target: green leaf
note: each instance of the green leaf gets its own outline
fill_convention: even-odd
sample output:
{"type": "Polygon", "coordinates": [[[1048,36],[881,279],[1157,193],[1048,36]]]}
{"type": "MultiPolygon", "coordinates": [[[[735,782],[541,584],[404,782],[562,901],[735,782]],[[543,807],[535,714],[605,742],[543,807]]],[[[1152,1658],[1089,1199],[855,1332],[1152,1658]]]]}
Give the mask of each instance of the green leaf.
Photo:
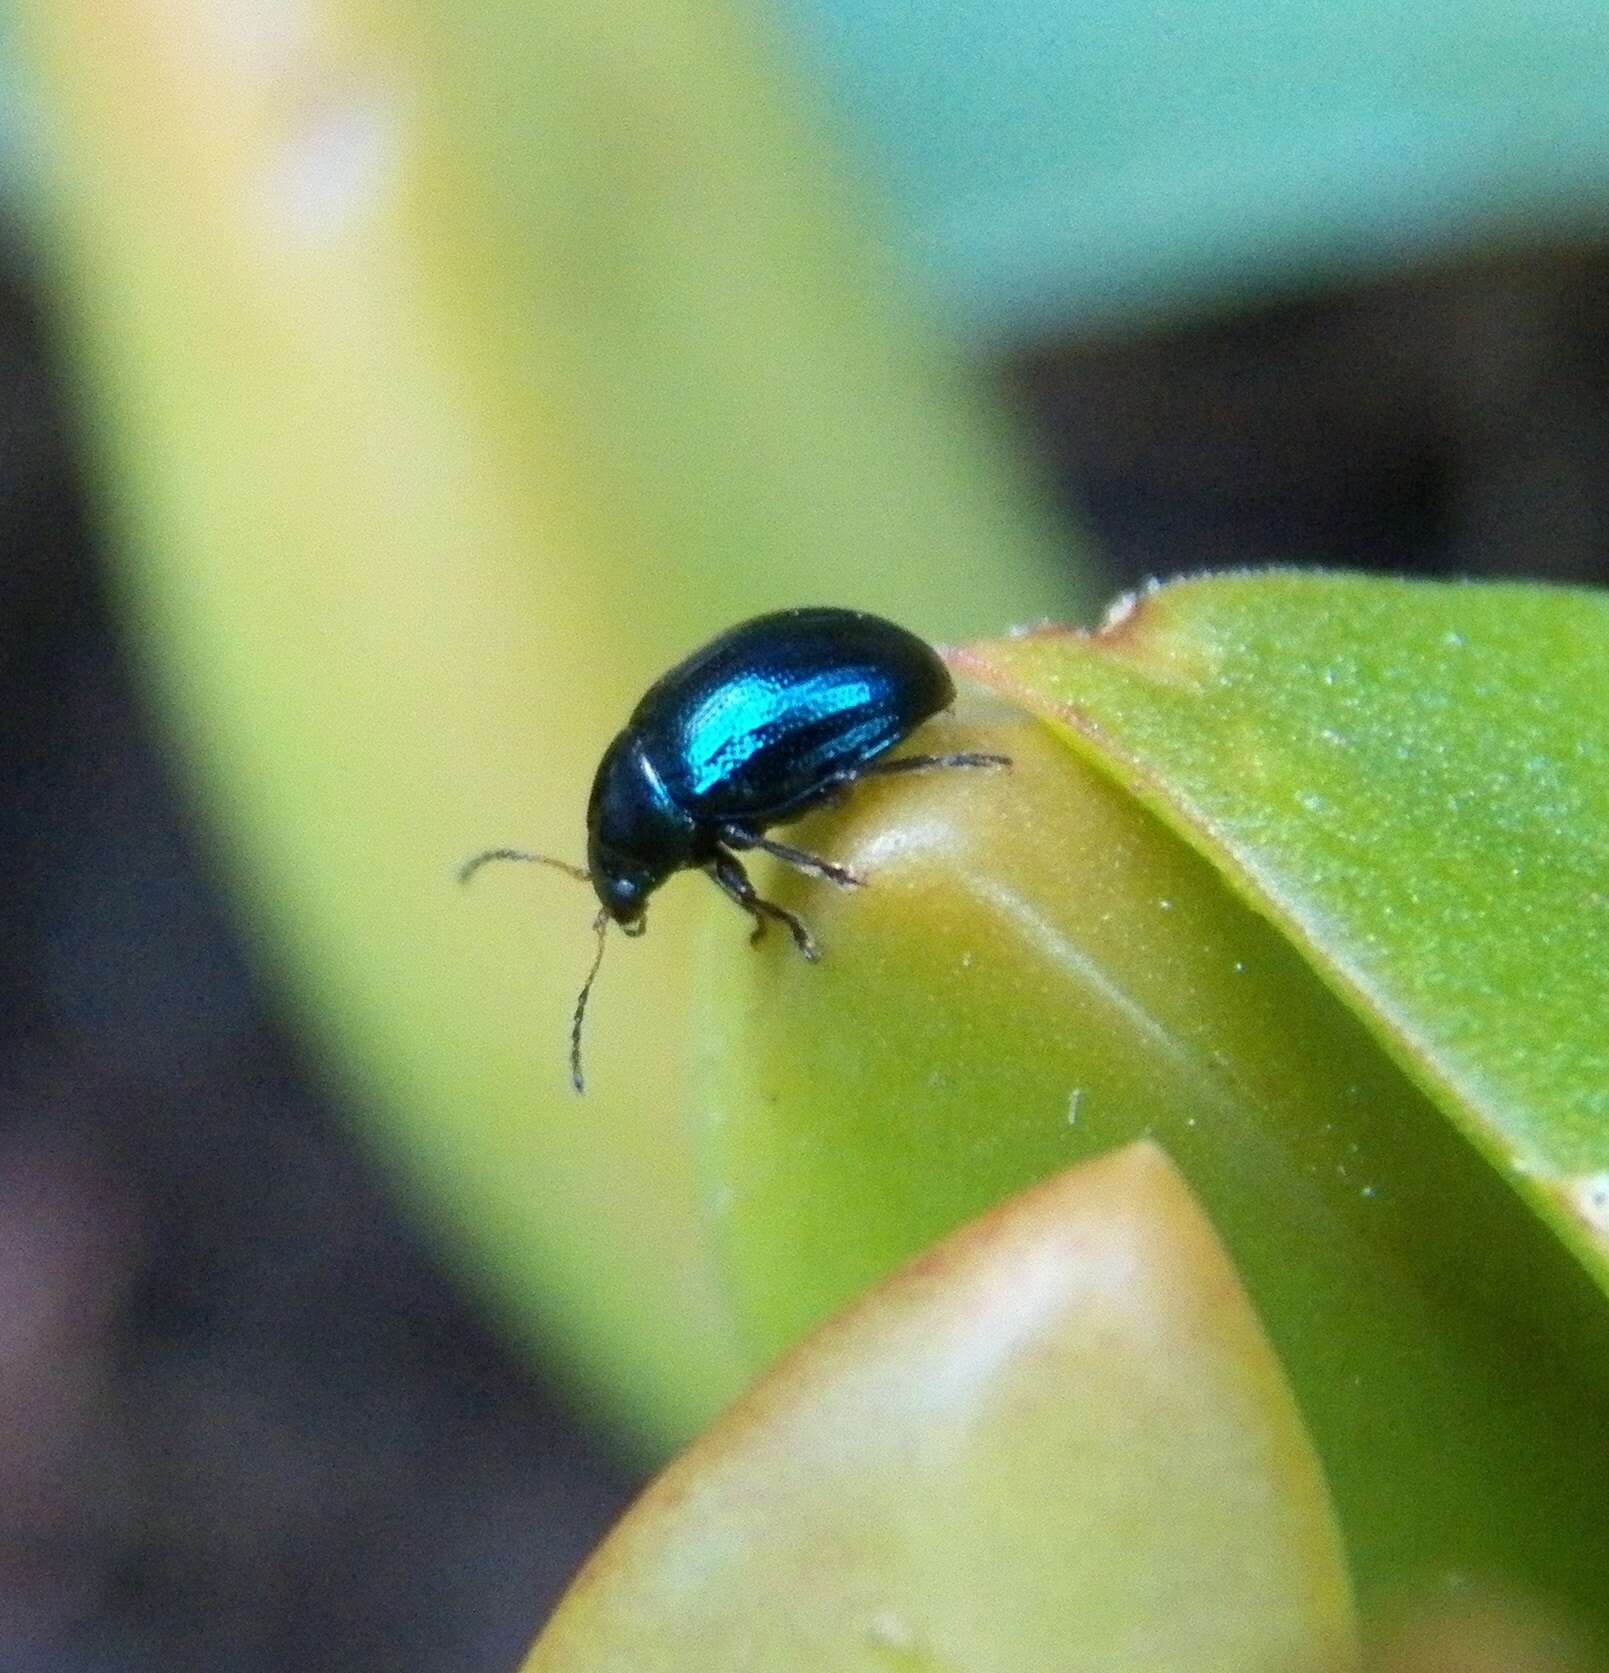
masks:
{"type": "Polygon", "coordinates": [[[737,1669],[1010,1669],[1014,1673],[1245,1673],[1347,1650],[1352,1636],[1347,1582],[1321,1479],[1277,1366],[1212,1231],[1164,1154],[1144,1144],[1061,1175],[976,1222],[822,1328],[650,1488],[584,1571],[527,1661],[525,1673],[737,1669]]]}
{"type": "Polygon", "coordinates": [[[1609,1618],[1609,1522],[1602,1516],[1609,1333],[1592,1236],[1563,1203],[1588,1199],[1604,1154],[1575,1112],[1601,1095],[1601,924],[1585,888],[1603,841],[1602,600],[1584,595],[1275,576],[1187,584],[1155,595],[1104,635],[1031,635],[959,653],[956,664],[1038,712],[975,699],[930,742],[1011,754],[1009,774],[937,774],[870,787],[798,838],[871,879],[850,895],[770,872],[761,887],[808,916],[825,952],[821,966],[740,956],[731,925],[711,924],[705,1150],[709,1192],[756,1360],[762,1361],[917,1249],[1031,1180],[1142,1134],[1163,1141],[1201,1195],[1270,1333],[1322,1455],[1360,1583],[1370,1596],[1480,1574],[1521,1582],[1609,1618]],[[1477,1081],[1455,1045],[1512,1074],[1490,1117],[1530,1146],[1523,1175],[1455,1093],[1477,1081]],[[1346,949],[1367,953],[1373,981],[1402,972],[1389,1022],[1338,976],[1346,949]],[[1458,1025],[1458,1007],[1486,995],[1476,1030],[1458,1025]],[[1517,904],[1494,897],[1530,878],[1517,904]],[[1295,909],[1323,890],[1324,911],[1295,909]]]}
{"type": "Polygon", "coordinates": [[[516,1332],[559,1339],[553,1362],[660,1444],[694,1430],[738,1387],[739,1369],[681,1132],[692,886],[668,891],[647,944],[614,953],[593,1007],[591,1096],[579,1106],[566,1086],[566,1026],[588,953],[589,898],[554,876],[484,877],[467,896],[451,880],[465,854],[508,842],[578,858],[590,770],[640,692],[667,664],[737,616],[807,596],[878,607],[934,632],[1043,609],[1068,595],[1067,562],[948,346],[913,328],[878,250],[742,23],[738,5],[627,0],[574,8],[325,0],[268,9],[119,0],[27,0],[14,33],[50,141],[43,189],[66,320],[92,399],[126,619],[206,812],[243,918],[377,1146],[516,1332]]]}
{"type": "Polygon", "coordinates": [[[1385,1046],[1609,1287],[1609,595],[1527,586],[1430,585],[1346,577],[1286,575],[1184,583],[1124,604],[1098,636],[1034,636],[977,647],[961,660],[970,673],[1040,713],[1193,843],[1251,906],[1277,924],[1385,1046]]]}

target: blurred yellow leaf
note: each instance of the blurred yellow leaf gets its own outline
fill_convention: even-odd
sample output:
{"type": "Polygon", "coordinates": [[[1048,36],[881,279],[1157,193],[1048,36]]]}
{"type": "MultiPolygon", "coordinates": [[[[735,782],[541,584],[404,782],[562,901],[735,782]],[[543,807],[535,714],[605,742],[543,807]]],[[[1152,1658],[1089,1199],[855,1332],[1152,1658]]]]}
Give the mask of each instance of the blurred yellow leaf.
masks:
{"type": "Polygon", "coordinates": [[[1173,1166],[1155,1146],[1139,1145],[1057,1176],[957,1233],[818,1331],[654,1483],[588,1566],[533,1651],[525,1673],[729,1669],[1010,1669],[1012,1673],[1256,1673],[1298,1653],[1344,1653],[1352,1632],[1344,1566],[1318,1469],[1282,1377],[1223,1252],[1173,1166]]]}

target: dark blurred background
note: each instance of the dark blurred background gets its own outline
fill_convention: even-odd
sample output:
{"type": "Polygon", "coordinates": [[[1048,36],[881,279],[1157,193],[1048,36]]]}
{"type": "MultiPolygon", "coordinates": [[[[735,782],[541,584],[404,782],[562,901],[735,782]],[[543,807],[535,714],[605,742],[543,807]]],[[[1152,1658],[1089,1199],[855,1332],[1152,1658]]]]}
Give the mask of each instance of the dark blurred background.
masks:
{"type": "MultiPolygon", "coordinates": [[[[633,1489],[632,1470],[500,1344],[399,1214],[245,961],[203,859],[180,770],[151,726],[106,602],[98,527],[50,313],[25,248],[0,247],[0,867],[0,1670],[432,1670],[512,1668],[548,1604],[633,1489]]],[[[1293,561],[1428,573],[1604,580],[1609,540],[1609,253],[1509,253],[1142,334],[1039,342],[977,368],[1018,414],[1069,511],[1105,549],[1115,589],[1156,571],[1293,561]]]]}
{"type": "Polygon", "coordinates": [[[515,1667],[543,1612],[632,1489],[630,1473],[517,1362],[436,1267],[366,1164],[246,963],[203,862],[181,776],[142,709],[102,591],[102,556],[44,300],[15,245],[0,253],[0,864],[7,881],[0,903],[0,1670],[111,1673],[141,1669],[491,1669],[515,1667]]]}

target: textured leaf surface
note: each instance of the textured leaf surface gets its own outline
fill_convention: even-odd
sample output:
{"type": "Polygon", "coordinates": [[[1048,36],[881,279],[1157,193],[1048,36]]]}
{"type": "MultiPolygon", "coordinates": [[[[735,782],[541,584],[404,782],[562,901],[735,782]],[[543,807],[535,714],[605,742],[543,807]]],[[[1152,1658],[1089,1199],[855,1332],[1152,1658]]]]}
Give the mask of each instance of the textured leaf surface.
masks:
{"type": "Polygon", "coordinates": [[[1190,582],[1146,594],[1094,637],[1049,634],[984,645],[964,656],[966,669],[1044,715],[1201,849],[1251,904],[1283,929],[1417,1080],[1609,1280],[1609,596],[1541,587],[1415,584],[1346,577],[1288,575],[1190,582]]]}
{"type": "Polygon", "coordinates": [[[585,1571],[527,1662],[527,1673],[862,1669],[1011,1669],[1013,1673],[1252,1673],[1346,1645],[1351,1632],[1344,1572],[1321,1481],[1282,1378],[1227,1260],[1175,1170],[1154,1146],[1138,1146],[1059,1176],[967,1228],[820,1330],[653,1485],[585,1571]]]}

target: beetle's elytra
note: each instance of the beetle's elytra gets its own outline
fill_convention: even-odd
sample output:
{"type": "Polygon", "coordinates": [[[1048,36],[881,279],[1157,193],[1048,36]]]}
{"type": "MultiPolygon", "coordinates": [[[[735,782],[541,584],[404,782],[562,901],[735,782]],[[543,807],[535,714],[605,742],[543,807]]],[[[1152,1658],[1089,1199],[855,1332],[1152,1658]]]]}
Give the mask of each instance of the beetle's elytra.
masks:
{"type": "Polygon", "coordinates": [[[611,920],[631,935],[642,933],[647,897],[677,870],[700,868],[755,921],[750,940],[758,941],[772,918],[785,925],[805,959],[817,959],[816,945],[799,917],[757,894],[738,855],[756,849],[845,888],[864,882],[837,864],[765,837],[768,827],[791,822],[866,776],[943,767],[1006,766],[1008,757],[974,753],[883,757],[925,720],[953,702],[954,685],[938,653],[912,633],[872,614],[819,606],[766,614],[730,629],[661,677],[645,694],[600,761],[587,807],[587,869],[525,850],[494,849],[475,856],[460,869],[465,880],[486,862],[502,858],[552,865],[592,884],[602,905],[594,924],[599,946],[575,1007],[571,1045],[571,1082],[582,1091],[580,1040],[585,1009],[611,920]]]}

